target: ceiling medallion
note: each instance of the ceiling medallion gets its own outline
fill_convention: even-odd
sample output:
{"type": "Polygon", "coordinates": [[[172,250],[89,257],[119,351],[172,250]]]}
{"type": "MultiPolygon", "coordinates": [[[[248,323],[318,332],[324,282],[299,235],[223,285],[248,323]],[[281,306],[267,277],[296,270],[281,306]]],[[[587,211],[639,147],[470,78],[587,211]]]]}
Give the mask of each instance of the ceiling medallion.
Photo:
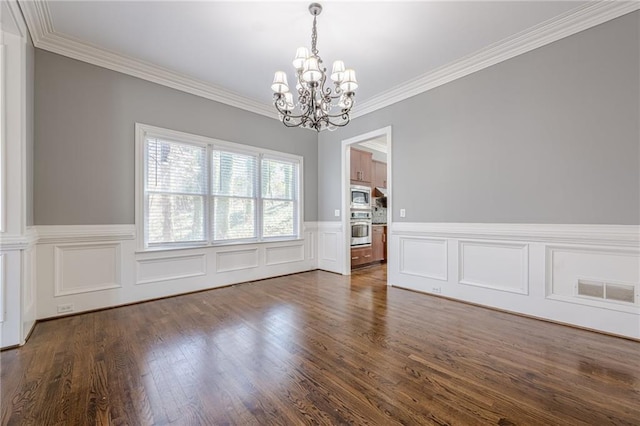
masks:
{"type": "Polygon", "coordinates": [[[317,40],[316,19],[323,9],[319,3],[313,3],[308,7],[313,19],[311,43],[311,55],[306,47],[301,47],[297,49],[293,65],[296,70],[296,82],[297,103],[294,103],[294,97],[289,88],[286,73],[282,71],[276,71],[271,87],[274,92],[274,104],[284,125],[288,127],[304,127],[320,131],[324,129],[332,130],[338,127],[346,126],[350,120],[349,114],[354,104],[355,91],[358,86],[354,69],[346,69],[342,60],[336,60],[333,64],[332,71],[329,77],[333,83],[334,87],[324,87],[327,80],[326,70],[316,48],[317,40]]]}

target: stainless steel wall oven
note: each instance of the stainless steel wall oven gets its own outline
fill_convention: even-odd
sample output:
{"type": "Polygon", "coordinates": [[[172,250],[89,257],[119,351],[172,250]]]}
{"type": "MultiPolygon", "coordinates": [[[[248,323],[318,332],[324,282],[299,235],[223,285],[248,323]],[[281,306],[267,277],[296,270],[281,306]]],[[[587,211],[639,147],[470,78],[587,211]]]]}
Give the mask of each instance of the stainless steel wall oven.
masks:
{"type": "Polygon", "coordinates": [[[351,246],[365,246],[371,244],[372,224],[372,215],[371,210],[352,210],[350,223],[351,233],[351,246]]]}

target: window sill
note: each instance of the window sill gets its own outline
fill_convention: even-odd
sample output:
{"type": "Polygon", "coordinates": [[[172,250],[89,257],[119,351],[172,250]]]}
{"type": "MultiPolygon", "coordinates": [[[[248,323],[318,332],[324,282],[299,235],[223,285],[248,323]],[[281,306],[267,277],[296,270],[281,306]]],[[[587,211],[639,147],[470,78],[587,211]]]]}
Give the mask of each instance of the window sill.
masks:
{"type": "Polygon", "coordinates": [[[222,242],[211,244],[195,244],[191,245],[169,246],[154,247],[136,250],[135,254],[155,253],[180,251],[204,249],[210,249],[223,248],[237,246],[262,245],[267,244],[272,244],[292,242],[301,242],[305,241],[304,238],[298,237],[292,238],[271,239],[260,241],[242,241],[222,242]]]}

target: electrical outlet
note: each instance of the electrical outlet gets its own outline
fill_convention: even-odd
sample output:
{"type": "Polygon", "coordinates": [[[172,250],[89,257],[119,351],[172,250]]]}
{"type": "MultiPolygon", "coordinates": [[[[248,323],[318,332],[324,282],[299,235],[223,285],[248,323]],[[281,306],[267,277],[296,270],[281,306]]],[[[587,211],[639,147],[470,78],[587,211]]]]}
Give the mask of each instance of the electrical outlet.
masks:
{"type": "Polygon", "coordinates": [[[341,210],[337,209],[335,210],[334,211],[334,216],[336,217],[340,217],[340,211],[341,210]]]}
{"type": "Polygon", "coordinates": [[[64,304],[62,305],[58,305],[57,308],[57,312],[60,313],[68,313],[73,312],[74,309],[73,304],[64,304]]]}
{"type": "Polygon", "coordinates": [[[400,217],[404,218],[405,216],[406,218],[406,210],[404,209],[400,209],[400,217]]]}
{"type": "Polygon", "coordinates": [[[441,287],[433,287],[432,290],[433,293],[437,293],[440,294],[441,292],[441,287]]]}

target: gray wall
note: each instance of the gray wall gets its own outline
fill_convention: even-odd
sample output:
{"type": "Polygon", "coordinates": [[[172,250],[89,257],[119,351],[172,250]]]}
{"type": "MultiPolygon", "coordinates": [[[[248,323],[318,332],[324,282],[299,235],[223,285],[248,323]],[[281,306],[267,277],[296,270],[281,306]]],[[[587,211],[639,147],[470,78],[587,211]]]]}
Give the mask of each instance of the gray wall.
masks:
{"type": "Polygon", "coordinates": [[[33,189],[34,179],[34,64],[34,48],[30,40],[26,48],[26,172],[26,226],[30,226],[34,225],[34,211],[33,207],[34,195],[33,189]]]}
{"type": "Polygon", "coordinates": [[[392,162],[394,221],[433,222],[638,224],[640,215],[639,84],[639,15],[635,12],[522,55],[378,111],[356,119],[348,126],[335,132],[321,132],[318,143],[319,179],[319,221],[334,221],[333,210],[340,208],[340,141],[390,124],[393,128],[392,162]],[[399,208],[406,208],[406,218],[399,218],[399,208]]]}
{"type": "Polygon", "coordinates": [[[304,219],[311,222],[317,220],[317,137],[316,132],[286,128],[278,121],[129,76],[41,50],[36,49],[35,62],[35,152],[34,213],[36,225],[127,224],[134,223],[134,123],[138,122],[249,145],[300,155],[304,157],[304,219]]]}

